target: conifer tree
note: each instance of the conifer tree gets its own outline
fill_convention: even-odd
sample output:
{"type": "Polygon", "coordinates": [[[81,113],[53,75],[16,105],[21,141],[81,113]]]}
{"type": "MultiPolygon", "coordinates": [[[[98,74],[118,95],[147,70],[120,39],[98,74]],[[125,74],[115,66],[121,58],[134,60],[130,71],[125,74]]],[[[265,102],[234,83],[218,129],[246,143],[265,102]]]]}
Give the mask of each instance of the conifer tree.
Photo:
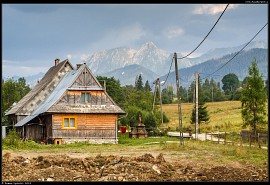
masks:
{"type": "Polygon", "coordinates": [[[135,84],[136,91],[137,90],[143,90],[144,88],[143,87],[143,83],[141,73],[140,75],[136,77],[135,84]]]}
{"type": "MultiPolygon", "coordinates": [[[[201,124],[203,122],[208,122],[210,118],[209,115],[207,108],[207,106],[205,104],[204,97],[201,84],[200,76],[199,75],[198,90],[199,88],[198,95],[199,93],[198,102],[198,124],[201,124]]],[[[196,123],[196,107],[194,104],[194,107],[192,111],[191,118],[191,122],[192,124],[196,123]]]]}
{"type": "Polygon", "coordinates": [[[266,116],[266,109],[267,95],[265,89],[265,87],[262,74],[259,73],[259,68],[258,70],[256,59],[251,63],[251,65],[249,68],[249,76],[246,77],[246,81],[244,87],[243,85],[241,101],[242,105],[242,109],[241,114],[242,112],[243,125],[244,127],[249,126],[251,126],[253,132],[256,136],[257,130],[257,125],[260,124],[268,124],[265,120],[266,116]]]}

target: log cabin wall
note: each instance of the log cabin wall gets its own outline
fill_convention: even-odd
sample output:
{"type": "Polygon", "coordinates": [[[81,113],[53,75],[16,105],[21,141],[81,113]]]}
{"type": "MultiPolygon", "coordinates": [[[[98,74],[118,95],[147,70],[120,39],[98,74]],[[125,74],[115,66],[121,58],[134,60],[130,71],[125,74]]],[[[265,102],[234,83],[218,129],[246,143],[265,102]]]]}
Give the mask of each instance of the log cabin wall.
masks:
{"type": "Polygon", "coordinates": [[[69,143],[77,141],[86,141],[92,143],[117,143],[116,122],[118,115],[116,114],[54,114],[52,117],[52,139],[61,139],[63,143],[69,143]],[[75,123],[74,127],[68,128],[64,126],[64,118],[70,118],[75,119],[75,123]]]}
{"type": "Polygon", "coordinates": [[[47,138],[52,138],[52,115],[50,114],[45,116],[44,115],[44,119],[43,123],[45,124],[44,132],[44,136],[47,140],[47,138]]]}
{"type": "Polygon", "coordinates": [[[35,123],[36,124],[33,124],[25,125],[25,135],[28,140],[32,140],[38,142],[39,142],[43,140],[43,126],[35,123]]]}

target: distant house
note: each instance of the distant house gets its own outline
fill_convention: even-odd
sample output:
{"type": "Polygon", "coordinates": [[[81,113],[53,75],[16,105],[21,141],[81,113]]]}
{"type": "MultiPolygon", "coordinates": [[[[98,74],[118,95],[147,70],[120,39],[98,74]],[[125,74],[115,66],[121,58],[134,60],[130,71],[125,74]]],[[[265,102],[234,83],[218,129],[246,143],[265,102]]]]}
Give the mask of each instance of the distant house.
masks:
{"type": "Polygon", "coordinates": [[[16,130],[22,138],[33,140],[38,142],[43,141],[49,141],[56,144],[67,143],[71,143],[77,141],[84,141],[92,143],[118,143],[117,136],[117,120],[119,115],[125,113],[112,99],[107,93],[92,73],[86,64],[77,64],[75,69],[68,60],[61,61],[56,58],[55,63],[33,89],[25,96],[13,107],[6,113],[10,122],[15,126],[16,130]]]}

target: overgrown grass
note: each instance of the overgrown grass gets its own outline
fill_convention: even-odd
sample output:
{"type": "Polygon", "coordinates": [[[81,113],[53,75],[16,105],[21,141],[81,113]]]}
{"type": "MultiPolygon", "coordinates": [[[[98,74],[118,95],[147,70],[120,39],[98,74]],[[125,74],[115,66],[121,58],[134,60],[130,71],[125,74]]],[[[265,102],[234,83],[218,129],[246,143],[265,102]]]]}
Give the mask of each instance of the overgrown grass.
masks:
{"type": "Polygon", "coordinates": [[[206,162],[207,159],[213,163],[217,163],[221,162],[224,164],[228,163],[232,163],[235,161],[245,164],[247,163],[262,167],[268,163],[268,151],[265,149],[260,149],[257,147],[242,146],[218,144],[213,142],[207,141],[186,140],[182,146],[178,143],[165,143],[161,146],[163,150],[167,150],[185,153],[190,155],[187,156],[187,160],[189,159],[198,161],[202,160],[206,162]]]}
{"type": "Polygon", "coordinates": [[[162,137],[156,137],[140,138],[128,138],[128,134],[119,134],[118,140],[118,144],[129,146],[136,146],[141,145],[147,143],[159,142],[172,141],[178,141],[180,140],[174,137],[166,137],[168,136],[162,137]]]}

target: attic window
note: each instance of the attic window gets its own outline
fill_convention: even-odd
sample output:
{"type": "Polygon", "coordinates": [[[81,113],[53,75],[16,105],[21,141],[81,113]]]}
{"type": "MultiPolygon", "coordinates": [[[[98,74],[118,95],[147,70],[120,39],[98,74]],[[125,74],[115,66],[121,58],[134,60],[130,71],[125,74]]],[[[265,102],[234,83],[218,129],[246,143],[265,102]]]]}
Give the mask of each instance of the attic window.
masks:
{"type": "Polygon", "coordinates": [[[90,93],[82,93],[81,96],[82,103],[90,103],[91,97],[90,93]]]}

